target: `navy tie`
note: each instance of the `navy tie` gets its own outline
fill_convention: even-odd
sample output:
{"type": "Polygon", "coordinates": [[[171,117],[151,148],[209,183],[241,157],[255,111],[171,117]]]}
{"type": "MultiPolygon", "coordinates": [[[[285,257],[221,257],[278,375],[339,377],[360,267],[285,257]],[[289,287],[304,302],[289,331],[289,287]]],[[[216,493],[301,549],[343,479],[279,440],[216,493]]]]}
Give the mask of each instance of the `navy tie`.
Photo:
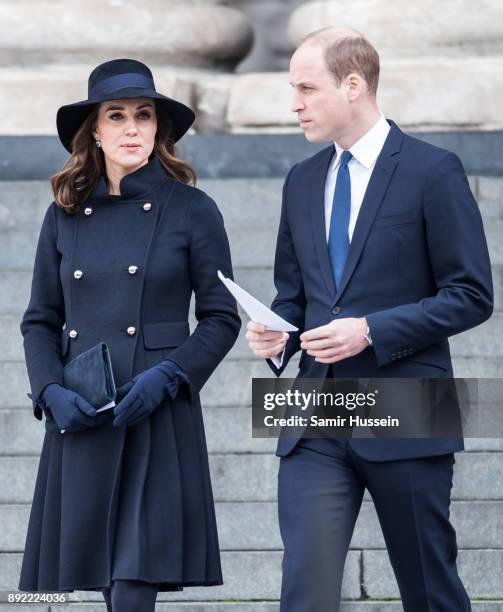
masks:
{"type": "Polygon", "coordinates": [[[344,150],[341,155],[334,194],[330,224],[328,247],[336,288],[339,288],[344,268],[349,250],[349,226],[351,202],[351,185],[348,164],[353,155],[348,151],[344,150]]]}

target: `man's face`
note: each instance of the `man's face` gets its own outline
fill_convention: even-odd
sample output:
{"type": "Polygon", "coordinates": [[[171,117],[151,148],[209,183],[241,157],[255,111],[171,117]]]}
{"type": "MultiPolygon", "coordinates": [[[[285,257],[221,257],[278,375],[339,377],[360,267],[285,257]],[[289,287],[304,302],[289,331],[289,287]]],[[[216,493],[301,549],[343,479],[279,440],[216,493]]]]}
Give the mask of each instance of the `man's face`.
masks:
{"type": "Polygon", "coordinates": [[[350,119],[350,105],[347,95],[347,88],[344,82],[338,87],[334,77],[327,68],[321,46],[307,44],[300,47],[292,56],[290,64],[290,82],[293,88],[293,95],[291,110],[298,115],[300,126],[304,131],[306,139],[311,142],[323,142],[337,139],[337,135],[347,126],[350,119]]]}

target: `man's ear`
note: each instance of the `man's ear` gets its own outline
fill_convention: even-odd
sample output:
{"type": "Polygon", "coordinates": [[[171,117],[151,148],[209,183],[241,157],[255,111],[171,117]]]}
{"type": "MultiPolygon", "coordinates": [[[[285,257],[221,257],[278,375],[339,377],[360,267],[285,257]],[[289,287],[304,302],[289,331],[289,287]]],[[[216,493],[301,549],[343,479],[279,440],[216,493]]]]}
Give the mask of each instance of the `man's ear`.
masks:
{"type": "Polygon", "coordinates": [[[361,76],[355,73],[352,73],[347,76],[345,80],[345,84],[347,89],[347,96],[350,101],[356,100],[361,94],[366,87],[366,83],[361,76]]]}

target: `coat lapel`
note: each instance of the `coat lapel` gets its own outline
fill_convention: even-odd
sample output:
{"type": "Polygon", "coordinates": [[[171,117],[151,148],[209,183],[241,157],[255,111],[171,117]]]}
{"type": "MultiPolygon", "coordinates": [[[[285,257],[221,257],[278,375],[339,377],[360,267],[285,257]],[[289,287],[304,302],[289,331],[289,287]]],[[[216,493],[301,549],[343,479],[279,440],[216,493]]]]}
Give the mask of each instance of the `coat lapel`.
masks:
{"type": "Polygon", "coordinates": [[[356,267],[376,215],[381,205],[398,162],[393,156],[400,150],[403,134],[393,122],[389,121],[391,128],[382,150],[378,157],[368,184],[358,216],[340,286],[338,288],[335,301],[337,303],[349,281],[356,267]]]}
{"type": "Polygon", "coordinates": [[[330,295],[335,296],[336,291],[326,240],[325,213],[325,185],[327,173],[329,169],[331,161],[335,152],[335,147],[332,145],[321,152],[319,162],[315,166],[305,183],[312,189],[309,197],[312,229],[315,250],[316,250],[319,262],[321,274],[323,278],[330,295]]]}

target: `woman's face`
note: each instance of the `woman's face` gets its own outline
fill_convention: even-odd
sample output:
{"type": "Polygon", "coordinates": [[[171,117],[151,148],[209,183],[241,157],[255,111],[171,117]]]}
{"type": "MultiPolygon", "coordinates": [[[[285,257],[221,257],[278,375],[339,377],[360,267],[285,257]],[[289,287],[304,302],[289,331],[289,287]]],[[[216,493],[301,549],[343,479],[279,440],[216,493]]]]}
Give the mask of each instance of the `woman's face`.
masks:
{"type": "Polygon", "coordinates": [[[128,99],[108,101],[101,103],[93,135],[96,140],[100,140],[108,170],[113,167],[116,171],[128,173],[146,164],[150,155],[153,151],[157,125],[156,111],[154,101],[148,98],[142,99],[128,99]]]}

